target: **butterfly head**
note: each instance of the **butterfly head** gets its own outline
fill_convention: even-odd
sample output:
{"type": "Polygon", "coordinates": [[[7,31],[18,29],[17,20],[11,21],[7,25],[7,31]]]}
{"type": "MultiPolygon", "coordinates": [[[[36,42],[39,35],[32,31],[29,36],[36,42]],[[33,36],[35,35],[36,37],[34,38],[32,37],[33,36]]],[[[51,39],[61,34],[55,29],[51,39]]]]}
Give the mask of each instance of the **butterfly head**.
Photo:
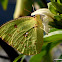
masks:
{"type": "Polygon", "coordinates": [[[42,23],[44,27],[44,31],[47,33],[48,33],[50,28],[49,24],[48,26],[49,22],[53,22],[54,17],[54,13],[53,15],[49,10],[50,9],[42,8],[44,9],[39,9],[35,11],[32,13],[31,12],[31,16],[34,16],[38,18],[39,15],[40,18],[39,19],[43,20],[42,21],[42,23]]]}

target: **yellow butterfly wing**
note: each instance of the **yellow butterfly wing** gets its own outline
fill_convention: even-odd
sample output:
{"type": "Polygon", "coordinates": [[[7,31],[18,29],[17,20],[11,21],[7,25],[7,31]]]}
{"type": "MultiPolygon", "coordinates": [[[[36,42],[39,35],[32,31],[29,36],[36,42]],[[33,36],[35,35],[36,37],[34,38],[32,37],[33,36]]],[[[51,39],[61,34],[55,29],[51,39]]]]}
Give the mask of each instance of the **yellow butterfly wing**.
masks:
{"type": "Polygon", "coordinates": [[[40,15],[36,15],[35,17],[28,17],[30,16],[23,17],[17,18],[19,19],[12,20],[4,24],[0,27],[0,38],[2,38],[2,41],[3,39],[6,43],[10,45],[21,53],[27,55],[32,55],[37,54],[41,52],[41,48],[43,43],[43,32],[42,27],[43,29],[42,21],[40,17],[40,15]]]}

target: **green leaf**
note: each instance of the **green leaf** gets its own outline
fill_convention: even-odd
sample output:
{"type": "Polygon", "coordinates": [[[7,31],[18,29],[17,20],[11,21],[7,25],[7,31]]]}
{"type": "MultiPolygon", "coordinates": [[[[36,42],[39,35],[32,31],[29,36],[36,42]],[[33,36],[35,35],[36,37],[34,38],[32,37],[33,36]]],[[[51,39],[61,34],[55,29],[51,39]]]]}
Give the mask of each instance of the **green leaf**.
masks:
{"type": "Polygon", "coordinates": [[[45,48],[46,52],[46,53],[43,57],[42,61],[45,62],[53,62],[52,57],[50,53],[50,51],[51,43],[48,43],[45,48]]]}
{"type": "Polygon", "coordinates": [[[62,0],[57,0],[57,1],[60,5],[62,2],[62,0]]]}
{"type": "Polygon", "coordinates": [[[24,58],[25,60],[26,55],[24,55],[21,60],[20,62],[23,62],[24,58]]]}
{"type": "Polygon", "coordinates": [[[51,43],[50,50],[57,45],[62,42],[61,36],[62,36],[62,30],[59,30],[59,29],[53,28],[50,30],[50,33],[47,35],[44,36],[44,43],[42,47],[42,50],[45,50],[47,45],[50,43],[51,43]],[[61,33],[59,33],[61,31],[61,33]],[[54,34],[54,35],[53,35],[54,34]],[[49,35],[50,35],[50,36],[49,35]],[[61,35],[61,36],[60,35],[61,35]]]}
{"type": "Polygon", "coordinates": [[[60,39],[60,37],[62,38],[62,30],[60,30],[55,28],[50,30],[50,33],[47,36],[45,35],[45,37],[44,37],[44,43],[42,47],[42,51],[41,52],[44,50],[46,50],[46,54],[44,55],[42,60],[43,62],[53,62],[53,60],[52,60],[52,55],[50,54],[50,52],[52,50],[52,48],[54,48],[55,46],[62,42],[62,39],[60,39]],[[59,34],[60,31],[61,31],[61,33],[59,34]],[[59,34],[59,35],[56,35],[56,34],[59,34]],[[59,36],[58,38],[57,36],[59,36]],[[51,42],[51,41],[53,41],[51,42]],[[54,35],[53,34],[54,34],[54,35]],[[61,36],[60,35],[61,35],[61,36]],[[46,38],[46,39],[45,38],[46,38]],[[49,42],[48,42],[49,41],[49,42]],[[46,60],[45,59],[46,59],[46,60]]]}
{"type": "Polygon", "coordinates": [[[46,62],[53,62],[51,54],[49,53],[50,51],[43,56],[43,60],[41,61],[46,62]]]}
{"type": "Polygon", "coordinates": [[[61,62],[62,61],[62,55],[60,55],[59,59],[61,59],[61,60],[57,60],[57,62],[61,62]]]}
{"type": "Polygon", "coordinates": [[[51,2],[55,2],[55,0],[51,0],[51,2]]]}
{"type": "Polygon", "coordinates": [[[53,27],[60,29],[62,29],[62,14],[54,16],[54,21],[53,22],[49,22],[49,26],[50,25],[53,27]]]}
{"type": "Polygon", "coordinates": [[[50,50],[57,45],[62,42],[62,29],[58,30],[60,29],[53,28],[51,29],[50,30],[49,34],[44,36],[44,42],[42,47],[42,51],[46,49],[46,46],[50,43],[51,43],[50,50]]]}
{"type": "MultiPolygon", "coordinates": [[[[58,21],[57,21],[55,18],[53,22],[49,22],[49,26],[50,25],[55,28],[60,29],[62,29],[62,20],[58,21]]],[[[58,18],[57,18],[58,20],[60,19],[58,18]]]]}
{"type": "Polygon", "coordinates": [[[19,18],[8,22],[4,24],[0,27],[0,38],[2,38],[2,40],[3,40],[14,48],[16,49],[23,54],[28,55],[32,55],[37,54],[41,52],[41,48],[43,43],[43,29],[42,31],[43,27],[42,22],[40,18],[40,15],[36,15],[35,17],[30,17],[28,16],[19,18]]]}
{"type": "Polygon", "coordinates": [[[17,56],[13,62],[17,62],[23,55],[21,53],[18,57],[17,56]]]}
{"type": "Polygon", "coordinates": [[[9,0],[0,0],[0,2],[4,10],[6,10],[7,9],[8,1],[9,0]]]}
{"type": "Polygon", "coordinates": [[[51,0],[51,2],[53,2],[62,3],[62,0],[51,0]]]}
{"type": "Polygon", "coordinates": [[[53,48],[59,44],[62,43],[62,40],[58,40],[57,42],[57,40],[51,43],[50,51],[51,49],[52,51],[52,47],[53,48]]]}
{"type": "Polygon", "coordinates": [[[52,2],[52,4],[56,9],[59,13],[62,13],[62,4],[60,4],[56,2],[52,2]]]}
{"type": "Polygon", "coordinates": [[[48,43],[56,41],[62,40],[62,30],[59,30],[57,31],[52,32],[47,34],[49,35],[45,35],[44,38],[44,43],[48,43]]]}
{"type": "Polygon", "coordinates": [[[49,33],[60,30],[62,30],[62,29],[51,28],[49,33]]]}
{"type": "Polygon", "coordinates": [[[52,0],[50,1],[52,2],[48,3],[48,7],[52,13],[56,14],[57,13],[62,13],[62,2],[61,4],[62,1],[60,0],[52,0]]]}
{"type": "Polygon", "coordinates": [[[48,3],[48,8],[52,13],[56,15],[58,12],[57,12],[55,7],[53,6],[51,2],[48,3]]]}
{"type": "Polygon", "coordinates": [[[54,16],[54,18],[58,21],[62,21],[62,14],[54,16]]]}
{"type": "Polygon", "coordinates": [[[62,14],[54,16],[55,20],[54,19],[53,26],[55,23],[55,27],[58,28],[62,29],[62,14]]]}
{"type": "Polygon", "coordinates": [[[32,57],[29,62],[41,62],[42,59],[46,52],[45,49],[44,51],[40,51],[42,52],[33,56],[32,57]]]}

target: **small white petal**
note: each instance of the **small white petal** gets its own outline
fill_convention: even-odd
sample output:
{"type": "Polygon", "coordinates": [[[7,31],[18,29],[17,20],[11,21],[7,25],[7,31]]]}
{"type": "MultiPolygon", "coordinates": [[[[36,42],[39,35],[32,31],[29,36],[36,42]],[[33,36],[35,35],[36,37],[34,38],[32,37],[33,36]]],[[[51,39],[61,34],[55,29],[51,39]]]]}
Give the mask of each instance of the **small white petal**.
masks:
{"type": "Polygon", "coordinates": [[[43,9],[39,9],[35,11],[32,13],[31,12],[31,16],[38,14],[41,15],[46,15],[51,17],[54,18],[54,14],[50,12],[50,10],[46,8],[41,8],[43,9]]]}
{"type": "Polygon", "coordinates": [[[50,10],[46,8],[42,8],[44,9],[39,9],[35,11],[32,13],[31,12],[31,16],[39,14],[37,15],[40,15],[42,19],[43,17],[42,21],[42,23],[44,27],[43,31],[44,30],[47,34],[49,32],[50,28],[51,27],[47,24],[50,22],[53,22],[54,16],[54,14],[50,12],[50,10]],[[44,17],[41,16],[42,15],[44,15],[44,17]]]}
{"type": "Polygon", "coordinates": [[[50,25],[49,27],[48,23],[54,20],[50,17],[48,16],[46,16],[43,18],[43,22],[44,30],[45,31],[48,33],[50,29],[50,25]]]}

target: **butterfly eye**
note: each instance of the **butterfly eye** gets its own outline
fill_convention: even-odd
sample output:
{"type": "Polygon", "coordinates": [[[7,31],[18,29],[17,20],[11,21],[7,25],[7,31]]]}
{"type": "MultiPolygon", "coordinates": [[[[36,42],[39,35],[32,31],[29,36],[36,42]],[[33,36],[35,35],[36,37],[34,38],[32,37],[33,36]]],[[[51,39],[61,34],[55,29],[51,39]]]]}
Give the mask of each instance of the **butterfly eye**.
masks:
{"type": "Polygon", "coordinates": [[[32,17],[35,17],[35,15],[32,15],[32,17]]]}

